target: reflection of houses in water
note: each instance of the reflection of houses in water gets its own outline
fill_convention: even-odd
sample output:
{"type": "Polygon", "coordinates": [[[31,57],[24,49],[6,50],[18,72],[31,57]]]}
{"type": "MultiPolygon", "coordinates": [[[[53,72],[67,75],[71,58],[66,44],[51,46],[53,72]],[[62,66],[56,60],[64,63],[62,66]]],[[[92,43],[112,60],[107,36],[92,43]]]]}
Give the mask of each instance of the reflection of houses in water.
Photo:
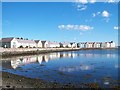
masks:
{"type": "Polygon", "coordinates": [[[24,65],[30,63],[38,61],[36,59],[36,57],[31,57],[27,56],[27,57],[18,58],[17,60],[11,60],[11,64],[12,68],[16,69],[18,66],[24,65]]]}
{"type": "MultiPolygon", "coordinates": [[[[24,65],[29,63],[38,62],[40,65],[42,62],[46,62],[46,63],[50,60],[56,60],[60,58],[68,58],[83,57],[91,58],[98,57],[103,57],[112,58],[116,57],[116,54],[100,54],[102,55],[97,54],[83,53],[68,52],[67,53],[65,52],[57,52],[59,53],[54,53],[46,54],[35,56],[27,56],[19,58],[18,58],[15,60],[12,59],[10,63],[11,66],[13,66],[11,67],[15,69],[16,68],[19,66],[24,65]]],[[[83,66],[79,67],[78,66],[73,68],[68,68],[68,71],[76,70],[80,69],[81,70],[87,70],[91,67],[87,66],[83,66]]],[[[63,70],[67,70],[67,68],[63,68],[63,70]]],[[[117,68],[117,66],[114,67],[117,68]]]]}
{"type": "Polygon", "coordinates": [[[42,61],[44,62],[48,62],[49,58],[49,56],[48,55],[44,55],[42,59],[44,59],[42,61]]]}
{"type": "Polygon", "coordinates": [[[82,66],[75,66],[67,67],[63,67],[59,68],[59,71],[66,72],[70,72],[82,70],[82,71],[94,69],[94,66],[84,65],[80,65],[82,66]]]}
{"type": "Polygon", "coordinates": [[[76,53],[69,52],[67,53],[60,53],[60,58],[74,58],[78,56],[78,54],[76,53]]]}
{"type": "Polygon", "coordinates": [[[61,58],[63,58],[68,57],[66,58],[70,57],[68,58],[73,58],[77,57],[77,53],[73,53],[71,52],[67,53],[63,53],[57,52],[59,53],[52,53],[43,55],[35,56],[28,56],[19,58],[16,60],[11,60],[11,65],[14,69],[18,67],[19,66],[31,63],[35,62],[39,62],[40,65],[42,62],[46,62],[46,63],[50,60],[55,60],[61,58]]]}
{"type": "Polygon", "coordinates": [[[49,56],[50,61],[51,60],[60,58],[60,53],[51,53],[49,56]]]}
{"type": "Polygon", "coordinates": [[[42,62],[42,55],[40,55],[36,57],[38,62],[39,62],[40,65],[42,62]]]}
{"type": "Polygon", "coordinates": [[[15,70],[20,64],[21,66],[22,62],[19,58],[18,60],[11,60],[11,65],[15,70]]]}
{"type": "Polygon", "coordinates": [[[85,55],[87,58],[92,57],[95,55],[93,54],[87,53],[89,54],[85,54],[85,55]]]}
{"type": "Polygon", "coordinates": [[[67,53],[61,53],[63,57],[67,57],[67,53]]]}
{"type": "Polygon", "coordinates": [[[32,56],[34,57],[27,57],[23,58],[22,63],[26,64],[34,62],[36,62],[36,57],[32,56]]]}
{"type": "Polygon", "coordinates": [[[88,58],[101,57],[113,58],[116,57],[116,54],[103,54],[99,55],[101,54],[95,54],[85,53],[83,54],[81,53],[76,56],[80,56],[88,58]]]}
{"type": "Polygon", "coordinates": [[[76,53],[72,53],[72,58],[74,58],[78,56],[78,54],[76,53]]]}
{"type": "Polygon", "coordinates": [[[68,52],[68,57],[71,57],[72,55],[71,51],[69,54],[68,52]]]}
{"type": "Polygon", "coordinates": [[[115,58],[116,56],[116,54],[106,54],[107,58],[115,58]]]}

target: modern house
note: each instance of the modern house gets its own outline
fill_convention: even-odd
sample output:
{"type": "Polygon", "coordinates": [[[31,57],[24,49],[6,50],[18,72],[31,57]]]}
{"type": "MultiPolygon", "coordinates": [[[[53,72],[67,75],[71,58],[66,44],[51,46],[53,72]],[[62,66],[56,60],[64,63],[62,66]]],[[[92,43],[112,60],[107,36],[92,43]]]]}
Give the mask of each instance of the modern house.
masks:
{"type": "Polygon", "coordinates": [[[27,40],[22,38],[17,38],[11,37],[9,38],[2,38],[0,44],[1,42],[0,46],[1,44],[1,47],[8,48],[23,48],[21,47],[26,48],[31,48],[36,47],[36,45],[35,41],[31,40],[27,40]]]}

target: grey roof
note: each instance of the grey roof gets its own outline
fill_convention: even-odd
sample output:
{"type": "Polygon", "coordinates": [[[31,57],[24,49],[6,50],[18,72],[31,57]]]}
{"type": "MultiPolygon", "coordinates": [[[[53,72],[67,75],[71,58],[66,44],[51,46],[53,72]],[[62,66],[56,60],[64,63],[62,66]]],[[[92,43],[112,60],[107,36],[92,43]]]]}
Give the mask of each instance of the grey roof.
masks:
{"type": "Polygon", "coordinates": [[[59,42],[54,42],[56,41],[51,42],[53,41],[48,41],[48,44],[59,44],[59,42]]]}
{"type": "Polygon", "coordinates": [[[40,41],[44,44],[44,43],[48,41],[40,41]]]}
{"type": "Polygon", "coordinates": [[[28,40],[16,39],[18,42],[23,43],[34,43],[35,45],[35,41],[33,40],[28,40]]]}
{"type": "Polygon", "coordinates": [[[2,42],[11,42],[12,41],[14,37],[11,37],[7,38],[2,38],[2,42]]]}
{"type": "MultiPolygon", "coordinates": [[[[31,40],[26,40],[15,38],[18,42],[23,43],[34,43],[35,45],[35,41],[31,40]]],[[[14,38],[15,37],[11,37],[7,38],[2,38],[2,42],[11,42],[14,38]]]]}
{"type": "Polygon", "coordinates": [[[37,43],[41,40],[33,40],[37,43]]]}

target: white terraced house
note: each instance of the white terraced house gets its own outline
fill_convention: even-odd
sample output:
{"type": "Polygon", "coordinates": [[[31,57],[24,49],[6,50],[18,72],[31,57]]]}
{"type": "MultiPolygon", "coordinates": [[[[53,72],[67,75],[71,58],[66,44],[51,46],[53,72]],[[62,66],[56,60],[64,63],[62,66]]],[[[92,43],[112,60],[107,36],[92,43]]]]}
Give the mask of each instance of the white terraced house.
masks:
{"type": "Polygon", "coordinates": [[[36,44],[36,47],[41,48],[43,47],[42,41],[40,40],[35,40],[36,44]]]}
{"type": "Polygon", "coordinates": [[[77,47],[77,43],[73,42],[61,42],[60,45],[60,47],[64,47],[65,49],[65,47],[72,48],[76,48],[77,47]]]}
{"type": "Polygon", "coordinates": [[[53,48],[60,47],[60,44],[59,43],[54,41],[55,42],[48,41],[47,47],[49,48],[53,48]]]}
{"type": "Polygon", "coordinates": [[[81,48],[114,48],[115,46],[115,42],[111,41],[112,42],[86,42],[78,43],[78,46],[81,48]]]}
{"type": "Polygon", "coordinates": [[[36,42],[32,40],[22,39],[24,38],[17,38],[12,37],[8,38],[2,38],[0,43],[2,43],[0,45],[5,48],[21,48],[19,47],[23,48],[21,47],[26,48],[31,48],[36,47],[36,42]]]}
{"type": "Polygon", "coordinates": [[[54,42],[48,41],[34,40],[30,40],[21,38],[17,38],[12,37],[8,38],[2,38],[0,41],[0,47],[9,48],[35,48],[33,47],[42,48],[55,48],[59,47],[57,48],[62,47],[75,48],[79,47],[80,48],[114,48],[115,46],[115,42],[111,41],[112,42],[83,42],[79,43],[71,42],[63,42],[59,43],[55,41],[54,42]]]}

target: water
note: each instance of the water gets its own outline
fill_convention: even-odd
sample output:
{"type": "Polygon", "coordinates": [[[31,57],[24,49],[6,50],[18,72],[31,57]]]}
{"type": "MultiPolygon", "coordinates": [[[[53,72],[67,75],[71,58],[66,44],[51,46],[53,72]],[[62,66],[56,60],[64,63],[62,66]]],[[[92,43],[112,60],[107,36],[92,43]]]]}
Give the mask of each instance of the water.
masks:
{"type": "Polygon", "coordinates": [[[84,83],[97,83],[102,87],[108,87],[111,85],[117,85],[119,80],[118,79],[118,68],[120,68],[118,64],[118,53],[116,49],[111,49],[106,50],[85,50],[77,51],[61,52],[45,54],[28,56],[24,56],[13,58],[7,58],[7,59],[2,61],[3,66],[2,70],[6,72],[10,72],[11,73],[28,77],[42,79],[46,81],[54,82],[54,81],[65,84],[70,83],[77,85],[77,84],[84,83]]]}

